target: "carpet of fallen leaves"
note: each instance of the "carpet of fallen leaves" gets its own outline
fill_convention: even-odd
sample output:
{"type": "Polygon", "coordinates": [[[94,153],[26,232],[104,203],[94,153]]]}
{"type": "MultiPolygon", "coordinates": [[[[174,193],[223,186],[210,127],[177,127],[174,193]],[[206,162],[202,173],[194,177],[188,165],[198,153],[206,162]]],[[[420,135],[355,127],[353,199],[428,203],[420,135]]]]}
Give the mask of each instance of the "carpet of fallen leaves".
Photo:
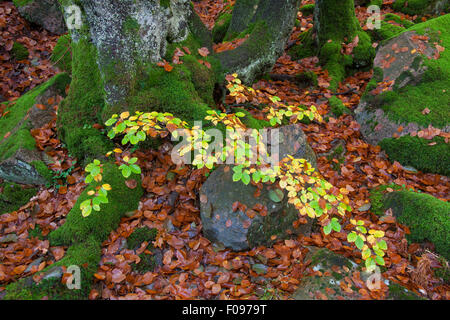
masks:
{"type": "Polygon", "coordinates": [[[54,75],[56,71],[49,60],[51,54],[58,38],[58,36],[53,35],[44,30],[37,30],[29,25],[19,14],[12,2],[0,2],[0,9],[0,101],[7,100],[15,100],[12,98],[17,98],[27,91],[44,82],[54,75]],[[21,43],[29,50],[30,54],[29,58],[21,61],[16,61],[10,52],[15,41],[21,43]]]}
{"type": "MultiPolygon", "coordinates": [[[[146,192],[133,216],[123,217],[120,224],[103,244],[101,260],[89,299],[255,299],[268,295],[273,299],[287,299],[306,275],[323,275],[309,267],[311,261],[305,261],[307,244],[327,248],[361,263],[361,253],[346,241],[346,233],[340,232],[325,236],[321,233],[314,233],[309,237],[280,241],[271,248],[259,247],[249,251],[236,253],[214,245],[201,235],[202,226],[199,214],[198,191],[205,179],[204,171],[173,165],[170,155],[171,147],[167,142],[159,150],[139,151],[135,153],[143,170],[142,184],[146,192]],[[124,240],[137,228],[143,226],[159,229],[153,253],[146,251],[146,242],[137,250],[125,249],[124,240]],[[131,264],[140,261],[138,255],[144,252],[158,255],[162,265],[152,272],[141,274],[132,271],[131,264]],[[254,262],[267,265],[267,273],[261,276],[252,269],[254,262]]],[[[339,119],[331,118],[327,123],[302,125],[310,144],[319,156],[319,168],[324,177],[337,187],[346,189],[356,216],[371,227],[385,231],[388,245],[384,278],[402,285],[429,299],[450,299],[450,287],[434,277],[432,269],[440,266],[431,244],[408,244],[404,236],[409,233],[408,228],[399,224],[391,214],[381,220],[369,210],[357,210],[369,202],[369,190],[378,185],[394,183],[427,193],[444,200],[449,200],[450,187],[449,178],[434,174],[412,173],[396,162],[391,163],[379,147],[366,144],[360,135],[359,126],[351,115],[343,115],[339,119]],[[327,152],[340,140],[346,148],[345,162],[337,164],[320,155],[327,152]]],[[[0,244],[0,297],[5,285],[20,278],[32,275],[62,258],[67,248],[50,246],[48,241],[30,236],[31,230],[39,226],[44,236],[64,223],[65,217],[84,188],[82,169],[76,166],[56,136],[54,119],[50,124],[33,132],[38,147],[45,151],[55,162],[50,168],[56,172],[75,167],[66,180],[57,182],[61,187],[42,188],[30,202],[18,211],[0,216],[0,236],[15,233],[19,237],[13,242],[0,244]]],[[[43,32],[28,31],[26,23],[18,17],[10,3],[1,3],[0,8],[1,40],[7,42],[19,37],[26,44],[36,42],[32,49],[42,68],[34,68],[30,84],[25,82],[31,71],[29,61],[17,62],[11,61],[5,47],[0,48],[0,76],[2,80],[2,93],[12,100],[51,74],[45,50],[35,49],[40,47],[50,49],[56,39],[43,32]],[[1,22],[10,18],[12,14],[15,20],[6,28],[1,22]]],[[[329,113],[328,98],[335,94],[328,90],[329,80],[328,73],[319,67],[317,57],[294,61],[287,55],[282,55],[273,69],[272,74],[291,75],[306,71],[315,72],[319,78],[319,86],[311,91],[289,81],[258,81],[253,87],[269,94],[276,95],[287,103],[317,106],[322,116],[329,113]]],[[[388,288],[383,282],[380,289],[370,291],[358,271],[341,281],[341,287],[346,295],[363,299],[384,299],[388,288]]],[[[350,109],[356,108],[372,72],[361,72],[347,79],[338,90],[343,101],[350,109]]],[[[215,19],[229,2],[204,0],[195,3],[196,10],[211,29],[215,19]]],[[[303,17],[299,14],[300,26],[294,29],[291,40],[295,42],[298,34],[312,27],[312,17],[303,17]]],[[[362,21],[365,10],[357,9],[358,16],[362,21]]],[[[256,117],[261,117],[257,110],[250,109],[256,117]]],[[[259,102],[268,102],[263,94],[259,102]]],[[[224,50],[233,50],[232,45],[224,50]]]]}

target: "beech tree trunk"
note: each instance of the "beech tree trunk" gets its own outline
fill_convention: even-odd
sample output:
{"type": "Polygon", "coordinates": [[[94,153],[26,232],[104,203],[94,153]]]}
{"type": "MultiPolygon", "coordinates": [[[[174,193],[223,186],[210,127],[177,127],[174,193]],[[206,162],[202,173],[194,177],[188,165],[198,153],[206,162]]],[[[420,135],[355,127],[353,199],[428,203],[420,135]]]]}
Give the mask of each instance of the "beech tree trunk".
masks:
{"type": "Polygon", "coordinates": [[[80,159],[89,159],[105,153],[110,147],[102,134],[91,126],[97,123],[101,124],[113,114],[125,111],[161,111],[170,112],[187,121],[203,120],[208,109],[214,105],[213,94],[216,84],[224,81],[224,74],[237,73],[247,83],[251,83],[258,76],[270,70],[282,52],[292,30],[300,0],[238,0],[234,12],[237,21],[243,16],[249,15],[247,3],[252,3],[250,19],[232,24],[233,28],[250,34],[249,39],[237,49],[219,54],[212,54],[212,36],[195,13],[190,0],[59,0],[65,15],[65,20],[73,22],[73,12],[70,6],[81,6],[81,28],[71,29],[72,45],[72,81],[68,96],[61,105],[58,114],[58,127],[60,135],[72,153],[80,159]],[[191,53],[181,58],[182,64],[172,64],[175,49],[187,47],[191,53]],[[171,64],[174,70],[167,72],[156,64],[164,60],[171,64]],[[208,57],[201,56],[197,50],[203,47],[208,48],[211,53],[208,57]],[[211,64],[211,69],[198,61],[203,60],[211,64]]]}

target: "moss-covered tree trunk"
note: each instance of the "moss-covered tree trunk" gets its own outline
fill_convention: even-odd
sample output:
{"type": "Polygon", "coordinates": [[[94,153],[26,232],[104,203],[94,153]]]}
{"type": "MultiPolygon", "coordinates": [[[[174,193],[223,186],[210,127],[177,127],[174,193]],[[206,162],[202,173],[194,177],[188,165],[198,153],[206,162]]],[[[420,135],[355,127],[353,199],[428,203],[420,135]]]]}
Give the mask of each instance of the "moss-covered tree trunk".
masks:
{"type": "Polygon", "coordinates": [[[357,18],[356,19],[354,0],[317,0],[314,11],[314,23],[313,36],[316,45],[319,49],[321,62],[325,64],[331,75],[335,86],[343,79],[346,73],[346,68],[357,68],[370,66],[375,55],[375,51],[371,44],[371,38],[363,31],[357,18]],[[343,44],[353,43],[357,45],[352,49],[350,54],[343,54],[343,44]]]}
{"type": "Polygon", "coordinates": [[[368,67],[372,64],[375,53],[371,40],[368,34],[364,32],[355,14],[355,9],[354,0],[318,0],[315,2],[314,15],[314,28],[300,36],[301,44],[290,52],[298,58],[317,55],[322,63],[329,72],[332,79],[331,89],[335,90],[339,82],[342,81],[349,70],[368,67]]]}
{"type": "MultiPolygon", "coordinates": [[[[60,135],[74,155],[81,159],[90,159],[106,153],[110,146],[101,133],[92,127],[95,123],[104,123],[112,114],[124,111],[159,111],[170,112],[187,121],[203,120],[208,109],[214,105],[213,94],[216,84],[222,82],[226,73],[236,73],[249,84],[259,75],[270,70],[283,51],[295,21],[299,0],[272,0],[250,1],[253,5],[250,18],[239,24],[239,30],[250,34],[249,39],[237,49],[219,54],[212,54],[212,36],[195,13],[190,0],[106,0],[102,1],[88,0],[60,0],[67,21],[73,20],[73,11],[66,10],[69,6],[80,5],[82,11],[81,28],[71,30],[72,44],[72,81],[68,97],[60,107],[58,122],[60,135]],[[186,54],[180,58],[181,64],[171,63],[178,47],[186,54]],[[174,69],[169,72],[157,64],[165,59],[174,69]],[[197,50],[205,46],[211,52],[208,57],[203,57],[197,50]],[[208,61],[212,67],[207,67],[198,60],[208,61]]],[[[239,0],[234,11],[236,17],[248,15],[248,7],[242,6],[247,0],[239,0]]]]}

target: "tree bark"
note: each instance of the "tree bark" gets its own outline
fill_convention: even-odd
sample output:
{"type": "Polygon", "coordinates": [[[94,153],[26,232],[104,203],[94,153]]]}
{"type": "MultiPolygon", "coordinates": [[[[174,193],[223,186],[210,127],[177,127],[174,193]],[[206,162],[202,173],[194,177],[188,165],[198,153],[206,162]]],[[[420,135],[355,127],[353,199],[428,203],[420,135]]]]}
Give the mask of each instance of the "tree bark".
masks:
{"type": "MultiPolygon", "coordinates": [[[[226,73],[237,73],[246,83],[250,83],[258,76],[270,70],[282,52],[293,27],[300,0],[257,0],[252,7],[252,16],[239,26],[250,34],[248,40],[237,49],[204,57],[197,50],[206,46],[212,53],[212,36],[195,13],[189,0],[60,0],[67,22],[71,19],[69,6],[81,5],[81,28],[71,30],[72,44],[72,81],[68,96],[61,105],[58,115],[58,127],[61,138],[76,157],[89,159],[105,153],[110,147],[100,132],[91,127],[96,123],[102,123],[114,113],[125,111],[159,111],[170,112],[186,121],[203,120],[210,107],[214,105],[213,94],[216,83],[222,82],[226,73]],[[178,65],[171,63],[175,49],[187,47],[191,53],[181,57],[183,63],[178,65]],[[167,72],[156,64],[164,59],[173,65],[173,71],[167,72]],[[209,69],[198,61],[207,61],[213,66],[209,69]]],[[[234,13],[238,18],[248,14],[248,6],[242,6],[249,0],[238,0],[234,13]]]]}

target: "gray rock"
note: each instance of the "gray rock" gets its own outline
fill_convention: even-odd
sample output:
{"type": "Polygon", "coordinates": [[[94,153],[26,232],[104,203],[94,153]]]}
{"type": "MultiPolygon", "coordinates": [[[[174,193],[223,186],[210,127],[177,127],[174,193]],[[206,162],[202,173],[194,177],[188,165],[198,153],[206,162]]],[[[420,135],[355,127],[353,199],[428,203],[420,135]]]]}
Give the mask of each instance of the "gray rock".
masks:
{"type": "Polygon", "coordinates": [[[18,236],[16,234],[12,233],[5,236],[1,237],[0,238],[0,243],[4,243],[15,242],[18,240],[18,236]]]}
{"type": "Polygon", "coordinates": [[[24,272],[25,273],[26,273],[30,272],[33,267],[35,266],[39,266],[39,264],[45,259],[42,257],[40,257],[35,260],[29,265],[28,266],[24,272]]]}
{"type": "Polygon", "coordinates": [[[22,6],[19,5],[18,8],[19,13],[27,20],[38,25],[51,32],[59,35],[65,33],[67,29],[64,20],[63,13],[58,0],[32,0],[32,1],[22,6]]]}
{"type": "Polygon", "coordinates": [[[268,267],[266,265],[262,264],[253,264],[251,267],[253,271],[257,273],[258,275],[262,275],[267,273],[268,269],[268,267]]]}
{"type": "Polygon", "coordinates": [[[323,273],[330,272],[331,276],[321,275],[323,276],[306,276],[302,278],[298,288],[291,297],[295,300],[313,300],[320,299],[321,296],[325,295],[328,300],[335,300],[339,297],[342,297],[347,300],[353,300],[358,298],[357,294],[348,295],[340,288],[340,281],[351,274],[355,270],[357,265],[355,263],[343,256],[324,248],[308,247],[309,251],[304,261],[312,260],[310,267],[315,271],[319,271],[323,273]]]}
{"type": "Polygon", "coordinates": [[[55,268],[50,268],[43,277],[42,280],[57,279],[63,278],[62,277],[64,272],[62,268],[63,267],[53,267],[55,268]]]}
{"type": "MultiPolygon", "coordinates": [[[[429,43],[423,42],[413,41],[412,36],[416,34],[415,31],[406,31],[382,45],[378,50],[374,62],[374,70],[382,70],[382,74],[375,74],[374,76],[377,83],[393,81],[393,89],[397,90],[406,86],[412,86],[418,84],[421,80],[427,68],[424,64],[424,57],[420,54],[411,54],[412,49],[422,53],[426,57],[432,58],[437,49],[429,43]],[[395,59],[391,64],[385,64],[393,56],[395,59]],[[393,49],[394,44],[398,48],[397,51],[393,49]],[[402,48],[407,48],[407,50],[399,50],[402,48]]],[[[375,95],[370,92],[366,92],[355,112],[355,117],[357,121],[361,126],[360,130],[366,141],[371,144],[375,145],[385,138],[392,138],[394,134],[402,136],[427,128],[418,124],[391,120],[381,108],[383,101],[380,95],[375,95]],[[403,128],[400,132],[398,130],[401,125],[403,128]]],[[[450,126],[440,129],[445,132],[450,132],[450,126]]]]}
{"type": "MultiPolygon", "coordinates": [[[[236,251],[246,250],[259,245],[272,245],[275,241],[288,238],[292,235],[309,234],[312,227],[312,220],[308,219],[307,224],[301,225],[297,228],[293,228],[292,223],[298,219],[298,212],[295,207],[287,203],[287,196],[284,196],[282,202],[275,202],[270,199],[271,187],[265,184],[259,197],[255,199],[254,194],[257,188],[251,185],[245,185],[241,182],[232,182],[233,171],[231,167],[226,173],[223,164],[211,174],[203,185],[200,192],[201,204],[200,209],[204,235],[211,241],[232,249],[236,251]],[[257,215],[253,218],[248,217],[246,213],[239,210],[233,212],[233,204],[237,201],[251,210],[257,203],[267,207],[268,214],[264,217],[257,215]],[[271,236],[276,236],[276,240],[272,240],[271,236]]],[[[299,158],[304,158],[316,166],[316,157],[311,147],[307,144],[306,137],[298,125],[290,125],[280,129],[280,159],[289,154],[299,158]]]]}

